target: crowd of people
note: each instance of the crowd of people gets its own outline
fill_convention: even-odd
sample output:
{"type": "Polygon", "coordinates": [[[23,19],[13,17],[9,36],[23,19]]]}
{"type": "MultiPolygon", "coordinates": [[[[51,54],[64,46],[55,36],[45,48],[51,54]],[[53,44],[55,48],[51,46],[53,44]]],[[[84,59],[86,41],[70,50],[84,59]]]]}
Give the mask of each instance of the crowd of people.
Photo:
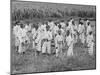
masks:
{"type": "Polygon", "coordinates": [[[23,52],[27,52],[26,51],[29,46],[31,42],[32,44],[32,49],[34,50],[35,54],[39,54],[39,53],[51,55],[53,51],[54,53],[55,51],[55,56],[58,57],[59,57],[60,54],[63,53],[63,48],[67,47],[66,48],[66,53],[67,51],[66,55],[69,56],[73,56],[74,54],[73,50],[74,44],[78,43],[79,41],[84,45],[88,44],[87,45],[88,51],[86,51],[90,54],[88,55],[93,55],[94,51],[94,49],[93,49],[95,42],[94,44],[95,39],[94,41],[93,30],[90,22],[88,19],[84,20],[80,18],[78,21],[78,25],[73,18],[69,18],[71,19],[67,21],[63,20],[56,21],[50,20],[44,22],[40,22],[36,24],[30,23],[22,23],[19,21],[14,24],[13,28],[13,32],[15,39],[15,43],[16,51],[20,54],[25,53],[23,52]],[[52,49],[52,41],[54,45],[54,49],[52,49]]]}

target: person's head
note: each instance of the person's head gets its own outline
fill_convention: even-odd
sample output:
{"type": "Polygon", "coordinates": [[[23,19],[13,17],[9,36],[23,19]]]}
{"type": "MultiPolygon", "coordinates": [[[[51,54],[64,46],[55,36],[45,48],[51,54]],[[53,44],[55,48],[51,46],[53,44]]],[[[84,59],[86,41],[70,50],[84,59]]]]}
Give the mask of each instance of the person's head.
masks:
{"type": "Polygon", "coordinates": [[[84,21],[87,21],[89,19],[85,18],[84,21]]]}
{"type": "Polygon", "coordinates": [[[69,29],[66,34],[68,37],[70,33],[69,29]]]}
{"type": "Polygon", "coordinates": [[[66,25],[68,28],[69,25],[67,21],[66,25]]]}
{"type": "Polygon", "coordinates": [[[18,19],[15,23],[15,24],[19,24],[20,22],[18,19]]]}
{"type": "Polygon", "coordinates": [[[59,29],[61,29],[61,25],[60,24],[58,25],[59,29]]]}
{"type": "Polygon", "coordinates": [[[48,24],[47,20],[44,24],[48,25],[48,24]]]}
{"type": "Polygon", "coordinates": [[[59,21],[62,22],[64,22],[64,20],[59,21]]]}
{"type": "Polygon", "coordinates": [[[35,24],[32,24],[32,28],[36,27],[35,26],[35,24]]]}
{"type": "Polygon", "coordinates": [[[71,21],[73,18],[70,18],[71,21]]]}
{"type": "Polygon", "coordinates": [[[61,35],[61,31],[59,29],[58,31],[58,35],[61,35]]]}
{"type": "Polygon", "coordinates": [[[47,21],[52,22],[52,20],[50,19],[47,21]]]}
{"type": "Polygon", "coordinates": [[[50,27],[49,25],[46,25],[46,30],[49,31],[50,27]]]}
{"type": "Polygon", "coordinates": [[[76,22],[72,21],[72,24],[75,25],[75,23],[76,22]]]}
{"type": "Polygon", "coordinates": [[[79,21],[79,24],[81,25],[85,24],[83,22],[79,21]]]}
{"type": "Polygon", "coordinates": [[[92,31],[88,33],[90,34],[88,35],[92,35],[92,31]]]}
{"type": "Polygon", "coordinates": [[[83,19],[79,18],[79,22],[80,21],[83,19]]]}
{"type": "Polygon", "coordinates": [[[19,27],[24,28],[24,25],[22,24],[19,25],[21,26],[19,27]]]}
{"type": "Polygon", "coordinates": [[[39,26],[35,24],[34,27],[37,31],[39,26]]]}
{"type": "Polygon", "coordinates": [[[84,25],[83,21],[82,23],[81,21],[81,25],[84,25]]]}
{"type": "Polygon", "coordinates": [[[57,22],[53,23],[57,26],[57,22]]]}
{"type": "Polygon", "coordinates": [[[90,22],[87,22],[88,27],[90,24],[90,22]]]}

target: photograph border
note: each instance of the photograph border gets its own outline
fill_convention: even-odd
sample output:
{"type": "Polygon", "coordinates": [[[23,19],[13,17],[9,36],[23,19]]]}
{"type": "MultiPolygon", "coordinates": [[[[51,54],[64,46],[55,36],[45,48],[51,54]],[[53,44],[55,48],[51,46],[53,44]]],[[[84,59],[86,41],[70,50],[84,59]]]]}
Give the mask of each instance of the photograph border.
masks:
{"type": "Polygon", "coordinates": [[[51,73],[56,72],[54,73],[59,72],[66,72],[77,71],[81,71],[92,70],[96,70],[97,66],[97,50],[96,52],[97,46],[97,39],[96,41],[97,37],[97,29],[96,31],[97,27],[97,6],[95,5],[79,4],[75,4],[67,3],[61,3],[49,2],[35,1],[26,1],[22,0],[24,1],[20,0],[10,0],[10,72],[11,75],[20,74],[34,74],[47,73],[51,73]],[[12,34],[11,33],[12,33],[11,29],[12,25],[11,27],[12,23],[12,13],[11,15],[12,7],[12,2],[15,2],[13,1],[20,2],[34,2],[39,3],[37,2],[42,3],[56,4],[63,4],[67,5],[68,4],[69,5],[82,6],[80,5],[85,6],[94,6],[95,8],[96,15],[95,13],[96,16],[95,17],[95,22],[96,20],[95,25],[95,55],[96,53],[95,58],[95,68],[93,69],[83,69],[79,70],[81,69],[77,70],[73,70],[67,71],[66,70],[62,71],[55,71],[47,72],[49,71],[43,72],[37,72],[23,73],[16,73],[12,74],[12,69],[11,71],[12,64],[11,60],[12,62],[11,52],[11,48],[12,42],[11,44],[12,40],[11,38],[12,34]]]}

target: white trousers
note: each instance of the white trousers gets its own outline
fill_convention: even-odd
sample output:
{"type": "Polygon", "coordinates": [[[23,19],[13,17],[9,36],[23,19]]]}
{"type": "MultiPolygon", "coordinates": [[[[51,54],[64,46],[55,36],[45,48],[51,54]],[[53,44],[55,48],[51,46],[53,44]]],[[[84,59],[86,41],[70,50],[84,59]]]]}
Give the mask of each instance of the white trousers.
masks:
{"type": "Polygon", "coordinates": [[[22,46],[23,41],[21,40],[23,39],[20,39],[19,48],[18,53],[20,53],[24,52],[24,50],[22,46]]]}
{"type": "Polygon", "coordinates": [[[58,57],[61,52],[62,54],[62,44],[57,44],[56,51],[56,57],[58,57]]]}
{"type": "Polygon", "coordinates": [[[84,33],[81,33],[79,37],[82,43],[84,44],[85,40],[85,36],[84,33]]]}
{"type": "Polygon", "coordinates": [[[41,40],[40,40],[37,45],[37,51],[39,51],[40,53],[41,49],[41,40]]]}
{"type": "Polygon", "coordinates": [[[57,41],[55,37],[54,39],[55,47],[57,47],[57,41]]]}
{"type": "Polygon", "coordinates": [[[67,56],[73,56],[73,43],[71,43],[69,47],[67,52],[67,56]]]}
{"type": "Polygon", "coordinates": [[[33,45],[32,47],[34,50],[35,46],[35,41],[33,41],[33,45]]]}
{"type": "Polygon", "coordinates": [[[22,43],[20,41],[18,53],[22,53],[23,51],[22,47],[22,43]]]}
{"type": "Polygon", "coordinates": [[[51,54],[51,41],[45,41],[43,44],[42,49],[42,53],[46,53],[46,50],[48,54],[51,54]]]}

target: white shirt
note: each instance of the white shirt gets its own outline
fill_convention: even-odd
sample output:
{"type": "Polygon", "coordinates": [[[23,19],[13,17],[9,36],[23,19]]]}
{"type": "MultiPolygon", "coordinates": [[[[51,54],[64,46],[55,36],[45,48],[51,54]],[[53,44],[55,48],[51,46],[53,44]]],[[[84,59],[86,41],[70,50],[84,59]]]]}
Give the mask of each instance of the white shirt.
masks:
{"type": "Polygon", "coordinates": [[[93,43],[94,38],[93,37],[93,33],[92,35],[88,35],[87,38],[87,40],[86,40],[89,46],[90,45],[93,43]]]}
{"type": "Polygon", "coordinates": [[[84,25],[79,24],[78,28],[78,32],[81,33],[85,30],[85,29],[84,25]]]}
{"type": "Polygon", "coordinates": [[[37,33],[35,28],[33,28],[32,31],[33,39],[35,39],[37,33]]]}
{"type": "Polygon", "coordinates": [[[86,23],[86,27],[89,25],[87,23],[91,21],[87,20],[86,23]]]}
{"type": "Polygon", "coordinates": [[[66,25],[64,22],[60,22],[60,25],[64,28],[66,25]]]}
{"type": "Polygon", "coordinates": [[[37,34],[37,36],[35,41],[37,44],[40,40],[41,42],[42,37],[40,36],[42,36],[40,30],[38,30],[36,34],[37,34]]]}
{"type": "Polygon", "coordinates": [[[42,39],[45,39],[52,40],[52,32],[49,31],[45,31],[43,36],[42,39]]]}
{"type": "Polygon", "coordinates": [[[59,30],[58,26],[54,26],[54,30],[53,28],[54,34],[57,34],[58,29],[59,30]]]}
{"type": "Polygon", "coordinates": [[[72,39],[71,35],[67,36],[66,37],[66,41],[68,46],[70,46],[71,42],[72,44],[73,38],[72,39]]]}
{"type": "Polygon", "coordinates": [[[60,42],[58,41],[63,41],[63,36],[61,35],[57,35],[56,38],[57,41],[60,42]]]}
{"type": "Polygon", "coordinates": [[[87,30],[86,34],[88,35],[90,31],[91,32],[92,31],[92,27],[89,25],[88,27],[87,25],[87,30]]]}
{"type": "Polygon", "coordinates": [[[48,26],[49,24],[51,31],[55,25],[54,22],[48,22],[48,26]]]}
{"type": "Polygon", "coordinates": [[[21,27],[17,25],[13,27],[13,34],[16,36],[18,36],[18,32],[20,28],[21,27]]]}

